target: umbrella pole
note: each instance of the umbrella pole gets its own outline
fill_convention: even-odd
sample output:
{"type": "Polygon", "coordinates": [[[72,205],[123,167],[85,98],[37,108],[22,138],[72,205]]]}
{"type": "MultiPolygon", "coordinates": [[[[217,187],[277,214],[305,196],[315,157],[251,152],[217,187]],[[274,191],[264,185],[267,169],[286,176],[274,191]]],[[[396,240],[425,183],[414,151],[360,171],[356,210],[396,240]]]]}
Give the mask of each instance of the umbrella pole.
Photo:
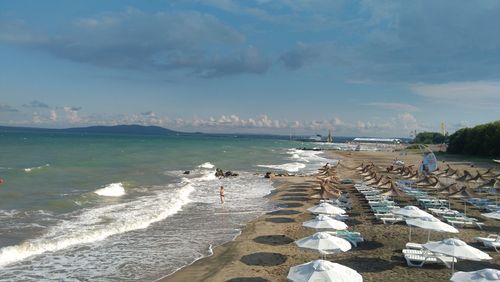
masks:
{"type": "Polygon", "coordinates": [[[428,238],[427,242],[431,241],[430,240],[430,229],[428,232],[428,238]]]}
{"type": "Polygon", "coordinates": [[[467,213],[467,203],[464,199],[464,207],[465,205],[464,210],[464,214],[466,217],[467,213]]]}
{"type": "Polygon", "coordinates": [[[411,225],[409,225],[409,242],[411,242],[411,225]]]}

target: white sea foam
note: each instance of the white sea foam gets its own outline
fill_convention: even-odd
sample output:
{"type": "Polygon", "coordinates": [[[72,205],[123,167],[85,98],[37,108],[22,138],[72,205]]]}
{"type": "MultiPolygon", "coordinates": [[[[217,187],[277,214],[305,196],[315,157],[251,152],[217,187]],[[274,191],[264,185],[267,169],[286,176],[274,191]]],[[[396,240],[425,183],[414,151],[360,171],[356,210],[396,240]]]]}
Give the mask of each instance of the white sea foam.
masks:
{"type": "Polygon", "coordinates": [[[13,209],[11,210],[0,210],[0,219],[3,219],[12,218],[16,216],[20,213],[20,211],[13,209]]]}
{"type": "Polygon", "coordinates": [[[103,240],[110,236],[134,230],[147,228],[150,225],[178,212],[186,203],[190,202],[189,195],[195,190],[189,181],[185,181],[182,187],[174,189],[169,189],[169,191],[161,190],[153,195],[142,197],[133,201],[90,209],[86,209],[69,220],[65,220],[59,224],[49,228],[46,234],[39,238],[26,241],[18,245],[4,247],[0,249],[0,266],[6,265],[26,258],[32,256],[41,254],[45,252],[54,252],[79,244],[90,243],[103,240]]]}
{"type": "Polygon", "coordinates": [[[214,165],[209,162],[206,162],[198,166],[199,168],[212,169],[215,167],[214,165]]]}
{"type": "Polygon", "coordinates": [[[112,197],[119,197],[125,195],[126,193],[122,183],[112,183],[101,189],[97,189],[94,193],[101,196],[112,197]]]}
{"type": "Polygon", "coordinates": [[[306,167],[306,165],[302,163],[298,162],[295,162],[291,163],[287,163],[279,165],[258,165],[256,166],[262,167],[271,168],[279,170],[284,170],[290,172],[297,172],[301,169],[306,167]]]}
{"type": "Polygon", "coordinates": [[[215,171],[205,171],[201,176],[196,179],[199,181],[206,181],[215,180],[218,178],[215,175],[215,171]]]}
{"type": "Polygon", "coordinates": [[[35,167],[25,168],[24,169],[25,172],[30,172],[34,170],[38,170],[43,168],[51,166],[49,165],[51,164],[46,164],[44,165],[35,167]]]}

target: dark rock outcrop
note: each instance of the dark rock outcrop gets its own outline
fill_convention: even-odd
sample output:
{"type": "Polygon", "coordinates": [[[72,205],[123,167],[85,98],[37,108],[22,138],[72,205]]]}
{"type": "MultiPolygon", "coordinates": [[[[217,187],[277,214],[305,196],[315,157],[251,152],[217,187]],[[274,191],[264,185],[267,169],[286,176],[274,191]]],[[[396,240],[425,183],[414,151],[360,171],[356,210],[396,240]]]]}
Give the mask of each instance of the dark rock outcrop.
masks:
{"type": "Polygon", "coordinates": [[[215,176],[219,178],[224,177],[235,177],[239,175],[238,173],[235,173],[231,171],[227,171],[225,172],[221,169],[220,168],[216,168],[215,176]]]}

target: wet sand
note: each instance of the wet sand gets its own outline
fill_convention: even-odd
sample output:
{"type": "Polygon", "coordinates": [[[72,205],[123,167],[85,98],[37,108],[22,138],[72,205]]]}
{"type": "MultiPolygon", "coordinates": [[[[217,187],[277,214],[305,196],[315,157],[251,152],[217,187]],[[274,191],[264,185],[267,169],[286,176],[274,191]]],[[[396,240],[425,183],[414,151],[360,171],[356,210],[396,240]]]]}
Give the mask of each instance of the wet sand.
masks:
{"type": "MultiPolygon", "coordinates": [[[[279,205],[280,209],[262,216],[247,224],[240,235],[235,240],[215,248],[213,255],[198,261],[159,281],[285,281],[289,267],[320,258],[319,254],[298,249],[292,241],[314,234],[316,231],[301,226],[302,222],[314,218],[306,209],[316,204],[319,200],[309,198],[319,192],[313,177],[292,176],[294,177],[274,177],[272,180],[276,189],[269,199],[279,205]]],[[[341,189],[350,192],[353,208],[348,213],[350,220],[346,221],[350,231],[356,231],[361,233],[365,241],[347,252],[329,256],[328,259],[352,268],[360,272],[365,281],[448,281],[451,276],[451,270],[443,266],[425,266],[421,268],[413,268],[407,267],[401,252],[408,240],[408,227],[403,224],[385,225],[376,220],[362,196],[356,192],[352,185],[341,185],[341,189]]],[[[459,271],[472,271],[484,268],[500,268],[500,254],[491,249],[486,249],[474,242],[474,237],[500,233],[500,222],[482,217],[477,209],[469,207],[467,211],[468,216],[475,217],[486,224],[484,230],[465,228],[460,229],[460,233],[455,235],[443,233],[431,232],[431,240],[438,240],[450,237],[456,237],[490,254],[494,260],[478,262],[459,260],[455,267],[459,271]]],[[[342,165],[337,168],[338,177],[360,180],[361,176],[354,170],[348,169],[370,160],[381,167],[387,166],[396,158],[402,159],[408,164],[419,164],[421,156],[416,154],[401,155],[397,153],[383,152],[327,152],[334,158],[340,159],[342,165]]],[[[427,242],[427,231],[412,228],[412,241],[422,243],[427,242]]],[[[449,162],[453,167],[470,168],[469,163],[458,160],[449,162]]],[[[475,168],[484,170],[495,165],[488,163],[475,163],[475,168]]],[[[463,211],[463,203],[452,199],[452,208],[463,211]]],[[[415,199],[405,198],[403,204],[416,204],[415,199]]]]}

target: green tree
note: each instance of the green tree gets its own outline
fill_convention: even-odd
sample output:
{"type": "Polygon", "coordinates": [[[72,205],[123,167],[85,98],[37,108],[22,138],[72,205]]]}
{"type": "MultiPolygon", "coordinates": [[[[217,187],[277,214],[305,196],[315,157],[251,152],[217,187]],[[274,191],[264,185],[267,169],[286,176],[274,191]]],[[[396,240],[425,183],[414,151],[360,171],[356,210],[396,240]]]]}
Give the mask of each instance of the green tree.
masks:
{"type": "Polygon", "coordinates": [[[448,153],[465,154],[492,157],[500,156],[500,120],[494,122],[480,125],[470,128],[463,128],[457,131],[449,137],[448,153]]]}
{"type": "Polygon", "coordinates": [[[417,134],[415,139],[415,143],[422,144],[439,144],[444,143],[446,137],[442,134],[437,132],[422,132],[417,134]]]}

